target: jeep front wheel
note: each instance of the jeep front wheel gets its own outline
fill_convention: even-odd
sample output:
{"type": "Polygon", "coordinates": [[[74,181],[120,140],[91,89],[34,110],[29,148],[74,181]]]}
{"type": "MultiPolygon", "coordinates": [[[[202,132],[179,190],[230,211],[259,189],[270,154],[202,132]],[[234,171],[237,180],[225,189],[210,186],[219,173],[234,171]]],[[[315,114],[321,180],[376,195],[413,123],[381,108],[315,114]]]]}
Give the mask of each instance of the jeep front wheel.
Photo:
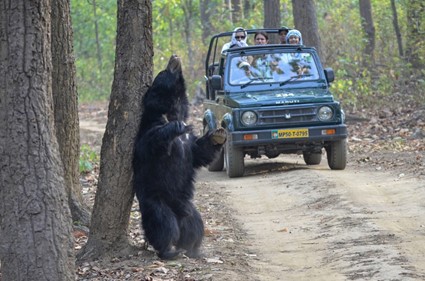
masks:
{"type": "Polygon", "coordinates": [[[232,145],[231,134],[228,134],[228,138],[225,144],[225,153],[226,168],[226,172],[229,177],[230,178],[239,177],[243,176],[244,172],[244,154],[242,149],[234,146],[232,145]]]}
{"type": "Polygon", "coordinates": [[[326,146],[327,158],[329,167],[333,170],[344,170],[346,166],[347,158],[347,139],[342,139],[344,140],[339,140],[331,142],[326,146]]]}

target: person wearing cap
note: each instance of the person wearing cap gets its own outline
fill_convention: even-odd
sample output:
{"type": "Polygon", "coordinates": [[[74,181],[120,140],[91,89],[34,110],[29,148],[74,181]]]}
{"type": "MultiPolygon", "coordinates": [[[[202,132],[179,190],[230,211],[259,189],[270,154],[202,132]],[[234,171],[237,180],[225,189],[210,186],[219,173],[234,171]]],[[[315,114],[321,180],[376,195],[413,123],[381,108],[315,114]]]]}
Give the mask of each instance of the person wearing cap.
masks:
{"type": "Polygon", "coordinates": [[[286,44],[286,36],[289,30],[289,28],[285,26],[282,26],[278,31],[280,42],[282,44],[286,44]]]}
{"type": "Polygon", "coordinates": [[[295,29],[290,29],[292,30],[289,30],[286,36],[286,42],[287,44],[298,45],[303,45],[301,32],[295,29]]]}
{"type": "Polygon", "coordinates": [[[227,49],[235,47],[244,47],[249,45],[246,43],[247,37],[247,33],[244,28],[240,27],[236,27],[232,35],[231,42],[229,42],[223,45],[222,49],[222,53],[226,51],[227,49]]]}

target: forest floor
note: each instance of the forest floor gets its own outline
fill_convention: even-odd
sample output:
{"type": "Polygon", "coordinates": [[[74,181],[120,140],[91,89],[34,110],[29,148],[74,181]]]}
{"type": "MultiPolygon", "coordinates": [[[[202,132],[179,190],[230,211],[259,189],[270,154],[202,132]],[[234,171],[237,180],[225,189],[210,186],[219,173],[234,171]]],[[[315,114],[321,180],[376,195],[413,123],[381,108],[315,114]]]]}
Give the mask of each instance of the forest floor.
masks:
{"type": "MultiPolygon", "coordinates": [[[[82,263],[77,269],[77,280],[293,280],[425,280],[425,141],[425,109],[423,105],[380,109],[349,113],[347,122],[349,130],[349,155],[347,167],[344,171],[332,171],[328,168],[325,154],[320,165],[306,167],[301,156],[283,156],[273,159],[246,159],[246,172],[244,177],[229,180],[225,171],[212,173],[204,169],[200,170],[197,177],[195,202],[202,215],[205,225],[205,237],[202,248],[203,257],[196,260],[184,257],[171,261],[160,260],[150,248],[140,251],[137,256],[121,257],[82,263]]],[[[80,105],[81,144],[87,144],[94,150],[99,152],[107,115],[107,104],[80,105]]],[[[82,176],[83,192],[89,205],[93,205],[96,188],[98,167],[82,176]]],[[[143,244],[143,233],[140,227],[140,214],[136,203],[131,212],[129,235],[138,246],[143,244]]],[[[191,122],[200,133],[202,107],[194,107],[191,122]]],[[[75,230],[75,249],[80,249],[87,239],[86,234],[75,230]]]]}

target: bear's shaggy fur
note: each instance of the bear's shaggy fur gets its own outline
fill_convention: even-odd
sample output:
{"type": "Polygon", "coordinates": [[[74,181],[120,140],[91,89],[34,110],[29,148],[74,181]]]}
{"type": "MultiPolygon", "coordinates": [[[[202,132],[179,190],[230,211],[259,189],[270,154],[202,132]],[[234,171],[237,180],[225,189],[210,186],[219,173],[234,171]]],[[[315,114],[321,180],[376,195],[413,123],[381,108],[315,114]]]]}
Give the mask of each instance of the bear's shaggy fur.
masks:
{"type": "Polygon", "coordinates": [[[180,60],[175,54],[170,58],[167,68],[159,73],[143,98],[144,110],[135,146],[135,153],[133,163],[135,177],[134,182],[135,192],[139,202],[142,215],[142,226],[147,240],[156,250],[161,259],[171,259],[183,252],[190,257],[197,257],[200,253],[200,248],[204,232],[204,225],[200,214],[193,205],[195,170],[212,162],[226,139],[226,132],[222,128],[211,131],[199,138],[193,134],[191,128],[184,123],[188,116],[189,105],[180,60]]]}

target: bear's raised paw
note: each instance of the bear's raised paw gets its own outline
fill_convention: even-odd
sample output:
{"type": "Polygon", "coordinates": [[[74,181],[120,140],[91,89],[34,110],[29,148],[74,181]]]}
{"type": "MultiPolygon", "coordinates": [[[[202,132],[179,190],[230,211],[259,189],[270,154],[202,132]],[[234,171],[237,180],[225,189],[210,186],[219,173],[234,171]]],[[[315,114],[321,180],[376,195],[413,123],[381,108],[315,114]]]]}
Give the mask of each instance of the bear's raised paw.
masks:
{"type": "Polygon", "coordinates": [[[215,130],[214,130],[210,137],[210,138],[214,145],[220,144],[220,145],[224,143],[225,142],[227,138],[227,134],[225,129],[223,128],[219,128],[215,130]]]}

